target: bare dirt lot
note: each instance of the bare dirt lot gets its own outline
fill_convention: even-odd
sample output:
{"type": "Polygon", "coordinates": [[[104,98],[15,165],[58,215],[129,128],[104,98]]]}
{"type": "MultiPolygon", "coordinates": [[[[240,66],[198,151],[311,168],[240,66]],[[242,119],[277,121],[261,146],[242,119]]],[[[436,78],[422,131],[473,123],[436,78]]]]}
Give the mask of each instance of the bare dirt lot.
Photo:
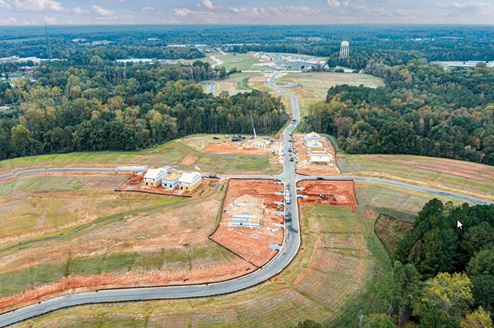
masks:
{"type": "Polygon", "coordinates": [[[194,189],[195,190],[187,191],[176,189],[171,190],[161,186],[155,187],[146,186],[143,180],[143,175],[134,174],[117,189],[118,191],[139,192],[151,194],[168,195],[172,196],[191,197],[197,197],[206,195],[212,192],[215,186],[219,183],[219,179],[203,178],[201,184],[194,189]]]}
{"type": "MultiPolygon", "coordinates": [[[[208,144],[204,150],[204,153],[219,154],[233,154],[246,155],[250,154],[251,155],[269,155],[271,148],[259,148],[251,147],[248,142],[230,142],[226,142],[218,143],[212,143],[208,144]]],[[[278,146],[278,144],[274,144],[273,147],[278,146]]]]}
{"type": "Polygon", "coordinates": [[[260,83],[269,81],[267,77],[250,77],[248,80],[249,83],[255,83],[259,82],[260,83]]]}
{"type": "Polygon", "coordinates": [[[316,180],[312,181],[302,181],[297,184],[297,187],[305,188],[297,192],[298,194],[304,196],[299,200],[301,204],[319,204],[337,206],[347,206],[351,208],[355,211],[357,204],[355,193],[354,181],[325,181],[316,180]]]}
{"type": "Polygon", "coordinates": [[[336,153],[332,144],[327,138],[322,138],[323,145],[326,151],[326,153],[332,155],[333,159],[330,163],[330,165],[323,165],[311,164],[309,158],[310,160],[304,141],[305,134],[298,134],[293,136],[294,141],[294,145],[293,147],[295,152],[296,158],[298,161],[296,164],[296,173],[303,175],[313,176],[316,175],[339,175],[340,173],[336,164],[336,153]]]}
{"type": "Polygon", "coordinates": [[[221,222],[217,229],[209,238],[256,266],[260,267],[267,263],[273,256],[277,254],[277,251],[271,248],[269,244],[276,244],[281,245],[283,241],[284,231],[279,225],[283,223],[283,217],[275,214],[277,207],[275,203],[283,201],[283,196],[277,196],[274,192],[283,192],[284,188],[282,184],[276,184],[274,180],[239,180],[233,179],[229,181],[226,197],[224,201],[221,222]],[[224,211],[231,209],[235,199],[246,194],[248,194],[264,201],[264,212],[261,228],[243,228],[230,226],[232,214],[224,211]]]}

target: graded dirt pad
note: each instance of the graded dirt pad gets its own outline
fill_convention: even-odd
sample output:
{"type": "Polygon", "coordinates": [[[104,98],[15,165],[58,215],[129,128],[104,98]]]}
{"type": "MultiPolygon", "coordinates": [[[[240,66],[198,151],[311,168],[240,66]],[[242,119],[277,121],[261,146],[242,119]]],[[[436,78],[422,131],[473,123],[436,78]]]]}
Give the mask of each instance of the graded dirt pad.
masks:
{"type": "Polygon", "coordinates": [[[260,267],[267,263],[278,252],[270,247],[270,243],[279,245],[283,244],[284,230],[278,225],[283,224],[283,217],[275,214],[277,207],[275,203],[283,201],[283,196],[277,196],[274,192],[283,192],[284,188],[282,184],[276,184],[274,180],[249,180],[231,179],[228,184],[227,194],[224,201],[221,220],[220,224],[216,230],[209,238],[256,266],[260,267]],[[230,226],[232,214],[229,210],[231,210],[235,199],[247,194],[264,201],[264,214],[262,220],[262,224],[260,228],[256,228],[236,227],[230,226]]]}
{"type": "Polygon", "coordinates": [[[322,204],[334,206],[349,206],[354,212],[357,205],[356,195],[355,197],[354,181],[335,181],[314,180],[310,181],[302,181],[297,184],[297,187],[301,187],[305,189],[296,192],[303,197],[299,200],[300,204],[322,204]]]}
{"type": "Polygon", "coordinates": [[[219,179],[203,178],[201,184],[197,186],[194,190],[188,191],[181,190],[177,189],[168,189],[161,186],[154,187],[146,186],[143,180],[143,175],[138,174],[134,174],[117,189],[117,191],[128,192],[139,192],[151,194],[166,195],[172,196],[191,197],[197,197],[201,196],[206,195],[212,192],[215,186],[219,183],[219,179]]]}
{"type": "Polygon", "coordinates": [[[320,175],[339,175],[340,173],[336,164],[336,153],[332,144],[328,139],[322,136],[322,142],[327,154],[333,155],[333,159],[334,160],[330,161],[330,165],[325,165],[311,164],[310,160],[304,140],[305,134],[298,134],[293,136],[294,142],[294,146],[293,146],[296,157],[296,173],[303,175],[313,176],[320,175]]]}
{"type": "Polygon", "coordinates": [[[260,83],[269,81],[267,77],[251,77],[248,79],[248,83],[254,83],[258,82],[260,83]]]}
{"type": "Polygon", "coordinates": [[[249,146],[249,142],[232,142],[226,141],[228,142],[216,143],[209,143],[203,151],[204,153],[219,154],[225,154],[254,155],[266,155],[270,153],[270,148],[257,148],[249,146]]]}

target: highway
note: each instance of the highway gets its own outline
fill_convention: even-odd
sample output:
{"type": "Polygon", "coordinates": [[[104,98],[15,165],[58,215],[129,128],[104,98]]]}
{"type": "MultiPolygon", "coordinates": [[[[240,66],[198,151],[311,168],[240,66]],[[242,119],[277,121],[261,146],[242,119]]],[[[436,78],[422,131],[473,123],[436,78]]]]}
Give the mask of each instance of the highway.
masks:
{"type": "MultiPolygon", "coordinates": [[[[272,74],[268,82],[275,89],[291,98],[295,123],[288,126],[283,133],[283,139],[284,155],[283,159],[284,169],[280,175],[270,176],[263,175],[251,176],[227,176],[239,178],[260,178],[279,179],[286,185],[290,185],[289,192],[292,203],[286,205],[286,211],[292,213],[292,219],[286,224],[284,244],[281,251],[265,266],[247,275],[233,280],[215,283],[196,285],[138,288],[112,289],[69,294],[52,298],[41,302],[0,315],[0,326],[6,326],[56,310],[77,305],[112,302],[153,300],[166,299],[177,299],[203,297],[233,293],[259,284],[271,278],[281,272],[294,258],[300,246],[300,230],[295,188],[296,182],[308,179],[315,179],[315,177],[308,177],[295,174],[294,163],[287,154],[290,147],[290,135],[300,121],[300,114],[298,100],[293,94],[281,89],[276,85],[275,80],[279,73],[272,74]]],[[[344,176],[321,178],[330,180],[353,180],[381,184],[441,196],[448,197],[475,204],[488,203],[481,200],[439,191],[387,180],[372,178],[344,176]]],[[[82,168],[49,168],[16,172],[0,175],[0,180],[23,175],[46,173],[80,173],[84,172],[95,173],[104,173],[115,172],[115,169],[82,168]]]]}

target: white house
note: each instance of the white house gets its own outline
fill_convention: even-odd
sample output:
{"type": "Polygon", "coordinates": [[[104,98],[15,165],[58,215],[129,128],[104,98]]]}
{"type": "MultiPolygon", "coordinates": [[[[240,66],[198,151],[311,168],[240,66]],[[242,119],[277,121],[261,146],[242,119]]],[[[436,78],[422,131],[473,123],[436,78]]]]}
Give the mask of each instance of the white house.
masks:
{"type": "Polygon", "coordinates": [[[255,148],[269,148],[270,146],[270,141],[260,137],[253,139],[251,145],[255,148]]]}
{"type": "Polygon", "coordinates": [[[256,198],[252,196],[247,194],[242,196],[238,198],[234,201],[234,207],[232,210],[232,220],[231,225],[237,227],[241,227],[260,228],[263,214],[263,201],[256,198]]]}
{"type": "Polygon", "coordinates": [[[305,143],[307,144],[311,142],[311,141],[315,141],[322,142],[322,140],[320,135],[314,132],[312,132],[307,135],[306,135],[305,139],[305,143]]]}
{"type": "Polygon", "coordinates": [[[331,159],[330,156],[326,155],[312,155],[311,154],[310,159],[311,164],[328,165],[329,165],[330,159],[331,159]]]}
{"type": "Polygon", "coordinates": [[[180,177],[178,182],[180,191],[181,190],[183,190],[187,191],[195,189],[201,182],[202,180],[202,175],[196,172],[184,172],[180,177]]]}
{"type": "Polygon", "coordinates": [[[174,189],[178,186],[179,182],[179,177],[180,179],[181,173],[179,172],[171,172],[162,177],[161,183],[164,188],[170,189],[174,189]]]}
{"type": "Polygon", "coordinates": [[[159,185],[161,182],[161,178],[165,175],[167,174],[167,169],[163,168],[159,168],[157,169],[149,169],[146,173],[144,177],[145,185],[147,186],[151,186],[155,187],[159,185]]]}

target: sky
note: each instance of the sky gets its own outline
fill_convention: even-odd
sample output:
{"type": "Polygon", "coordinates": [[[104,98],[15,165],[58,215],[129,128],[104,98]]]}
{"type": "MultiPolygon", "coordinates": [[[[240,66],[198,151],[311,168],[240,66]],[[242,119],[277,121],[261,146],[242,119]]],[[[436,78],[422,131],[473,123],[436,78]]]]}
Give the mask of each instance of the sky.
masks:
{"type": "Polygon", "coordinates": [[[494,25],[494,0],[325,0],[174,0],[20,0],[0,0],[0,25],[89,25],[110,24],[114,25],[129,24],[195,24],[292,25],[347,24],[485,24],[494,25]]]}

